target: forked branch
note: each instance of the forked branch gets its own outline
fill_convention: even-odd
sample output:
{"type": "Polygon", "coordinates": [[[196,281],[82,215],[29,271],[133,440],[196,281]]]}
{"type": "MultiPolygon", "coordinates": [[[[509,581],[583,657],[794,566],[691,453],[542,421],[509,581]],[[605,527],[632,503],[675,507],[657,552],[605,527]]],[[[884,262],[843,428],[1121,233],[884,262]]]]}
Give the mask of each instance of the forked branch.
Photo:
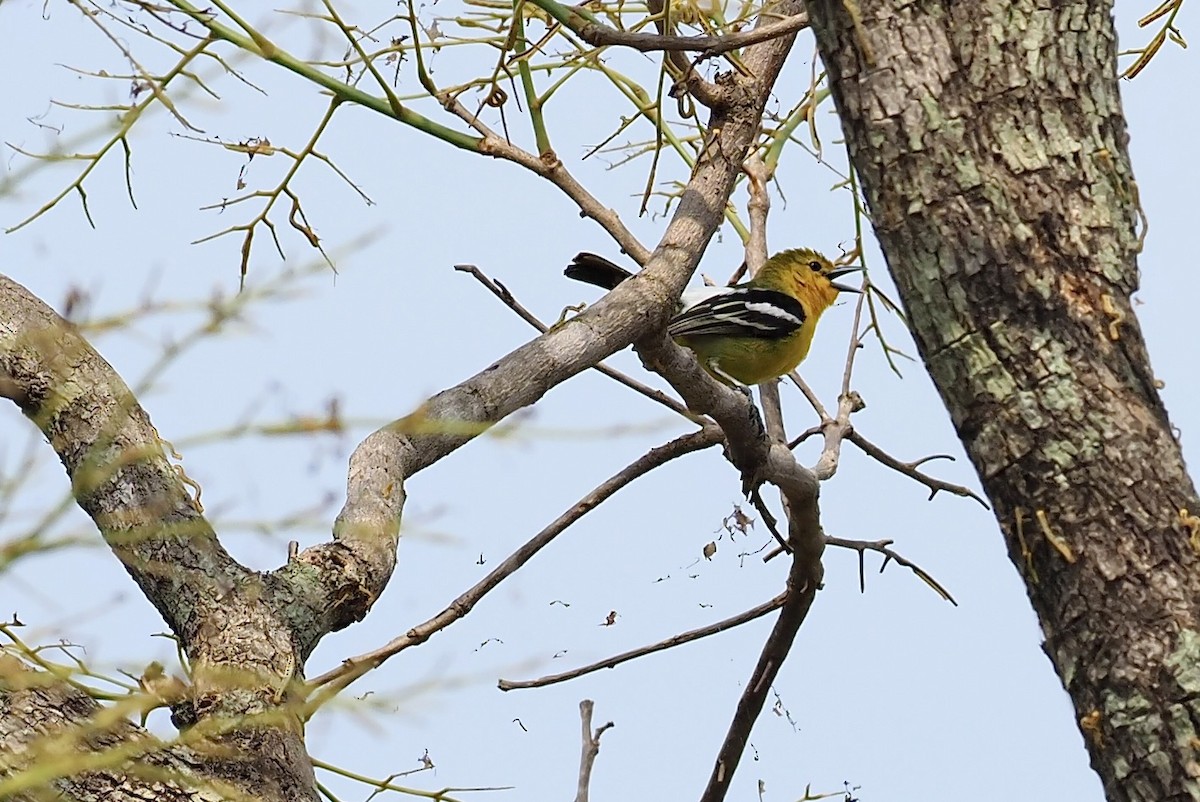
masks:
{"type": "Polygon", "coordinates": [[[582,748],[579,775],[575,802],[588,802],[589,798],[591,773],[600,748],[600,738],[606,731],[614,726],[612,720],[592,731],[592,719],[594,708],[594,701],[585,699],[580,704],[580,711],[582,731],[582,748]]]}

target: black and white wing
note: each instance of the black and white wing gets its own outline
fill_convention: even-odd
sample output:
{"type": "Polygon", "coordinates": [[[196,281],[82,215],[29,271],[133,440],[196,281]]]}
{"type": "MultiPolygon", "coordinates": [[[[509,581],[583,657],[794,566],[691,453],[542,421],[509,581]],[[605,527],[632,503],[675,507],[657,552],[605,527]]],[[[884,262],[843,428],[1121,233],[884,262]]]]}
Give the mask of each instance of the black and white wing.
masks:
{"type": "Polygon", "coordinates": [[[720,288],[703,288],[686,292],[682,298],[684,309],[669,322],[668,334],[675,338],[701,336],[724,336],[775,339],[786,337],[797,331],[803,324],[806,314],[800,302],[785,293],[769,289],[734,287],[720,288]]]}

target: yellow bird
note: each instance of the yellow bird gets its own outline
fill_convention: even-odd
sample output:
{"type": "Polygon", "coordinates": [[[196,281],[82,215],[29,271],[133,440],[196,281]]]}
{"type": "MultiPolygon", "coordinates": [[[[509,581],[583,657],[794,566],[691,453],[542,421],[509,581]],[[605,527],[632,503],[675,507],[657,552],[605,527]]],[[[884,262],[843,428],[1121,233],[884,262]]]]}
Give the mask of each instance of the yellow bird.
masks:
{"type": "MultiPolygon", "coordinates": [[[[729,287],[703,287],[685,290],[680,300],[680,310],[668,323],[667,333],[679,344],[692,350],[703,368],[718,381],[738,388],[761,383],[789,373],[807,356],[820,315],[836,301],[839,292],[861,292],[856,288],[836,283],[834,279],[863,268],[854,266],[837,268],[824,256],[810,249],[791,249],[774,254],[750,281],[729,287]]],[[[568,277],[610,290],[634,274],[596,254],[579,253],[564,272],[568,277]]]]}

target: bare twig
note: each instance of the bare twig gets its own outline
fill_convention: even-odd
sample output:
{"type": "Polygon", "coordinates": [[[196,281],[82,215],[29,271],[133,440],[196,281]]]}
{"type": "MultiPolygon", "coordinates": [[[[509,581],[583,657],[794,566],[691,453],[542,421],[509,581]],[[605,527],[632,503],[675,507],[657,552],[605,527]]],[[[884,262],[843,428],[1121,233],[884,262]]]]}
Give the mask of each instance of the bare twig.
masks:
{"type": "Polygon", "coordinates": [[[610,668],[646,655],[665,650],[728,630],[758,618],[782,606],[787,594],[780,594],[774,598],[746,611],[706,626],[685,632],[655,643],[624,652],[572,670],[531,680],[518,681],[501,679],[497,686],[503,691],[541,687],[567,681],[597,671],[610,668]]]}
{"type": "MultiPolygon", "coordinates": [[[[756,151],[744,162],[743,169],[748,178],[748,208],[750,224],[749,236],[745,244],[745,256],[743,265],[752,278],[766,261],[768,252],[766,228],[770,205],[770,198],[767,186],[774,171],[765,164],[756,151]]],[[[758,386],[767,434],[775,441],[787,442],[786,428],[784,422],[778,381],[771,381],[758,386]]],[[[790,551],[790,547],[778,531],[775,520],[756,486],[750,492],[750,499],[770,532],[785,551],[790,551]]],[[[790,516],[786,495],[781,492],[780,497],[785,516],[790,516]]]]}
{"type": "Polygon", "coordinates": [[[865,592],[864,556],[866,551],[874,551],[885,556],[880,568],[881,574],[891,560],[908,568],[914,573],[940,596],[954,605],[958,606],[956,601],[948,591],[927,572],[919,566],[891,549],[892,540],[884,539],[873,541],[853,540],[826,536],[825,541],[827,545],[855,550],[859,557],[860,591],[865,592]]]}
{"type": "MultiPolygon", "coordinates": [[[[520,317],[540,332],[544,333],[550,328],[520,303],[501,282],[491,279],[475,265],[460,264],[453,267],[457,271],[469,273],[520,317]]],[[[592,368],[603,374],[695,422],[702,423],[702,419],[681,403],[662,392],[631,378],[630,376],[597,362],[592,368]]]]}
{"type": "Polygon", "coordinates": [[[613,727],[614,723],[610,721],[598,728],[593,732],[591,727],[594,704],[593,700],[585,699],[580,702],[580,711],[582,731],[582,750],[578,783],[578,788],[575,802],[588,802],[591,773],[600,748],[600,739],[604,732],[613,727]]]}
{"type": "Polygon", "coordinates": [[[642,52],[663,51],[691,51],[709,57],[796,33],[808,27],[807,13],[799,13],[743,31],[716,36],[689,36],[637,33],[621,31],[591,20],[578,12],[577,7],[561,5],[553,0],[529,0],[574,32],[587,43],[597,47],[610,46],[628,47],[642,52]]]}
{"type": "Polygon", "coordinates": [[[813,408],[822,419],[828,419],[829,415],[816,393],[810,388],[797,371],[793,371],[788,374],[788,377],[802,393],[813,408]]]}
{"type": "MultiPolygon", "coordinates": [[[[759,513],[762,520],[770,533],[779,544],[780,549],[784,551],[790,551],[790,546],[778,530],[777,522],[767,506],[758,487],[750,489],[749,498],[751,503],[759,513]]],[[[781,494],[781,500],[785,508],[785,515],[787,514],[786,497],[781,494]]]]}
{"type": "Polygon", "coordinates": [[[747,186],[749,197],[747,205],[750,225],[750,236],[745,245],[745,263],[751,276],[755,275],[767,258],[768,250],[766,235],[766,223],[770,208],[770,198],[767,186],[773,176],[774,172],[763,160],[760,154],[756,151],[744,163],[743,170],[748,179],[747,186]]]}
{"type": "Polygon", "coordinates": [[[940,459],[954,460],[953,456],[944,454],[934,455],[910,462],[904,462],[892,456],[856,432],[852,430],[847,435],[847,439],[869,456],[890,468],[917,481],[930,489],[930,501],[934,498],[937,492],[944,491],[955,495],[974,499],[986,509],[990,509],[989,505],[971,489],[934,478],[918,470],[919,466],[931,460],[940,459]]]}
{"type": "Polygon", "coordinates": [[[577,204],[583,217],[591,218],[603,228],[633,260],[643,266],[651,254],[625,226],[616,212],[598,200],[570,173],[552,150],[537,155],[514,145],[508,137],[493,130],[459,101],[456,94],[438,88],[425,68],[420,49],[415,12],[410,7],[409,20],[413,30],[413,39],[418,61],[418,75],[423,87],[450,113],[456,116],[482,137],[475,148],[479,153],[503,159],[523,167],[550,182],[577,204]]]}
{"type": "Polygon", "coordinates": [[[789,449],[794,449],[801,444],[817,434],[821,434],[823,430],[823,425],[817,425],[809,428],[788,442],[789,449]]]}
{"type": "Polygon", "coordinates": [[[676,458],[722,442],[722,432],[714,424],[677,438],[647,453],[598,486],[508,557],[479,582],[459,596],[437,615],[376,650],[346,659],[341,665],[312,680],[309,684],[310,689],[322,688],[320,695],[309,704],[310,710],[314,710],[355,679],[407,648],[423,643],[433,635],[466,615],[488,593],[522,566],[570,525],[628,484],[652,470],[676,458]]]}

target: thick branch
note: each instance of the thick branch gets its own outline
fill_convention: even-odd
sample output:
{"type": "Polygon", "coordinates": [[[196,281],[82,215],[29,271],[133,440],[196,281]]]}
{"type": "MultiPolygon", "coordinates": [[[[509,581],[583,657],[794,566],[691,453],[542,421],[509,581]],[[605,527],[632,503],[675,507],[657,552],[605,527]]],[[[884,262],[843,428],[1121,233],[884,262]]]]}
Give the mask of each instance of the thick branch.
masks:
{"type": "Polygon", "coordinates": [[[52,793],[69,799],[138,802],[151,799],[167,802],[196,802],[213,799],[219,790],[231,791],[218,768],[223,761],[216,756],[207,757],[187,748],[164,745],[143,729],[101,707],[83,691],[47,673],[31,671],[14,658],[0,655],[0,756],[0,797],[11,800],[17,793],[40,799],[52,793]]]}
{"type": "Polygon", "coordinates": [[[197,614],[212,607],[246,572],[223,549],[189,492],[182,472],[169,462],[154,426],[115,370],[93,350],[76,329],[16,282],[0,275],[0,373],[7,388],[3,395],[16,401],[24,414],[38,426],[65,465],[77,503],[92,517],[108,545],[175,632],[184,635],[195,622],[197,614]]]}
{"type": "MultiPolygon", "coordinates": [[[[228,555],[188,492],[186,476],[166,459],[163,444],[148,417],[119,376],[70,325],[21,286],[0,275],[0,374],[16,385],[22,411],[43,431],[70,475],[74,497],[95,522],[106,542],[182,642],[191,661],[195,683],[188,705],[190,718],[239,722],[277,710],[299,664],[290,627],[282,622],[278,612],[291,598],[268,579],[246,570],[228,555]]],[[[274,752],[270,776],[242,770],[250,764],[226,759],[227,777],[274,786],[282,798],[297,799],[312,796],[312,775],[298,727],[283,726],[262,732],[260,726],[232,724],[213,730],[212,745],[245,756],[274,752]]]]}

